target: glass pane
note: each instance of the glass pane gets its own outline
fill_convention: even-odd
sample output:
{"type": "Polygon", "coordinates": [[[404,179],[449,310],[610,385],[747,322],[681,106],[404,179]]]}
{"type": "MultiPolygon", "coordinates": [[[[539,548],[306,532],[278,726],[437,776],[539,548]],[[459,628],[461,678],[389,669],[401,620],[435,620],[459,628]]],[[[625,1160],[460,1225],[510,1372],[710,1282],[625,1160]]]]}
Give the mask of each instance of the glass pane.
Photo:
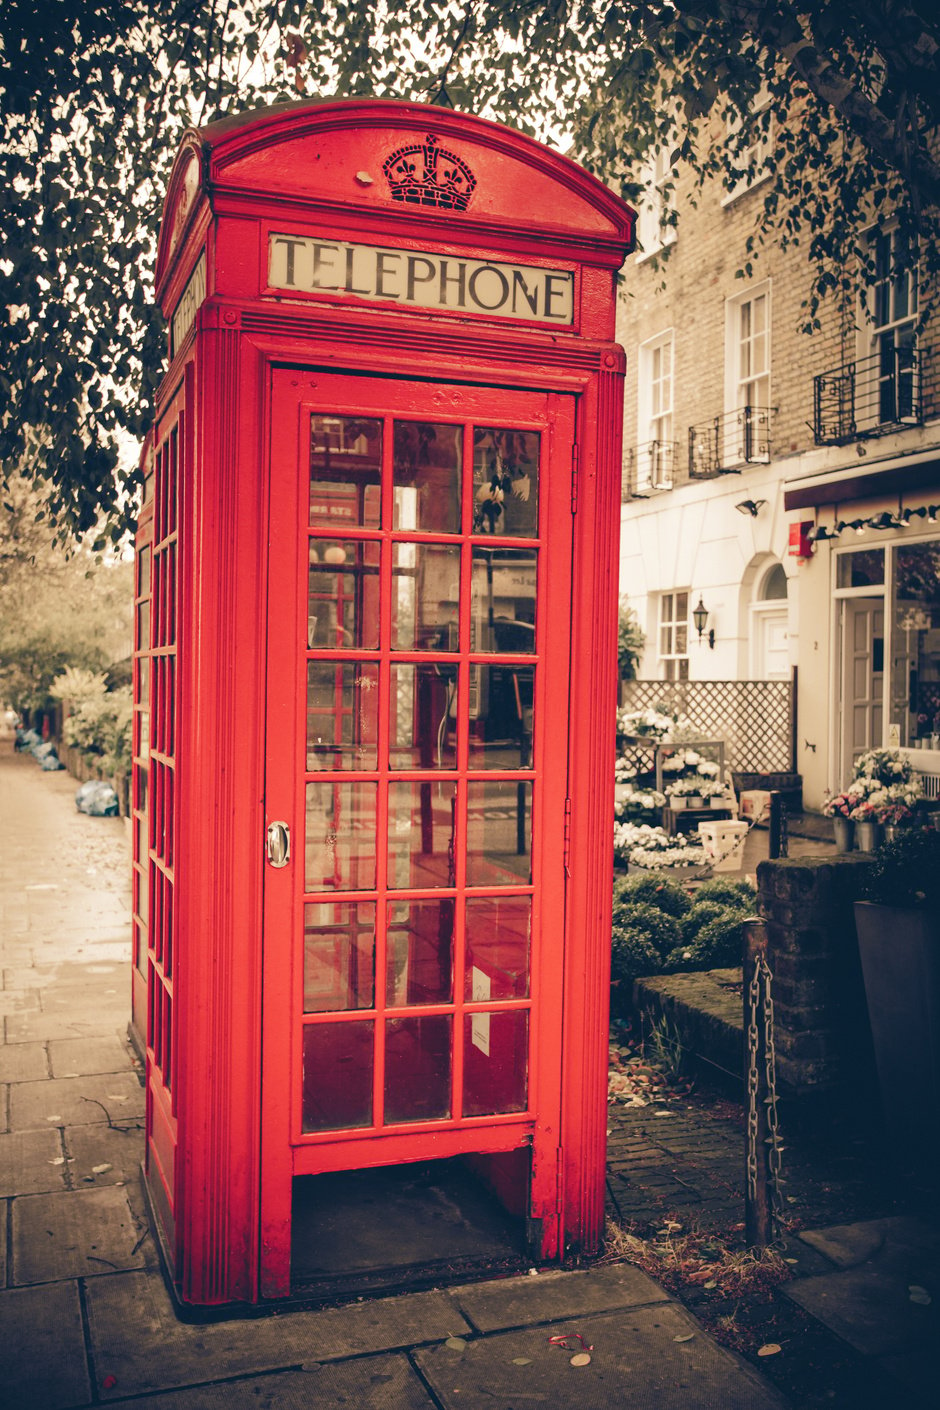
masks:
{"type": "Polygon", "coordinates": [[[528,883],[531,879],[531,783],[506,780],[468,783],[467,884],[474,886],[496,886],[528,883]]]}
{"type": "Polygon", "coordinates": [[[353,648],[376,649],[379,644],[379,576],[380,544],[368,541],[311,539],[309,549],[308,617],[307,644],[309,648],[353,648]]]}
{"type": "Polygon", "coordinates": [[[305,886],[306,891],[337,890],[368,890],[376,886],[376,817],[377,785],[373,783],[343,782],[311,782],[306,785],[305,886]]]}
{"type": "Polygon", "coordinates": [[[373,1060],[374,1024],[370,1021],[328,1022],[304,1026],[303,1038],[302,1131],[308,1132],[365,1127],[372,1125],[373,1060]]]}
{"type": "Polygon", "coordinates": [[[390,767],[394,769],[454,768],[456,763],[457,665],[400,663],[391,666],[390,727],[390,767]]]}
{"type": "Polygon", "coordinates": [[[138,734],[137,751],[137,756],[143,760],[148,759],[150,747],[150,710],[140,710],[136,714],[138,734]]]}
{"type": "Polygon", "coordinates": [[[470,665],[471,692],[469,754],[469,768],[474,769],[507,769],[531,767],[535,668],[531,666],[505,666],[470,665]]]}
{"type": "Polygon", "coordinates": [[[388,886],[394,890],[455,885],[454,842],[456,807],[456,784],[452,782],[402,782],[392,782],[389,787],[388,864],[388,886]]]}
{"type": "Polygon", "coordinates": [[[151,549],[150,545],[145,545],[137,551],[137,596],[141,597],[150,595],[151,549]]]}
{"type": "Polygon", "coordinates": [[[514,897],[469,897],[466,902],[466,952],[464,998],[469,1001],[528,997],[529,989],[529,960],[531,925],[531,898],[514,897]]]}
{"type": "Polygon", "coordinates": [[[441,1119],[450,1116],[451,1048],[452,1017],[446,1015],[389,1019],[386,1026],[385,1077],[385,1124],[441,1119]]]}
{"type": "Polygon", "coordinates": [[[380,527],[381,498],[382,420],[357,417],[313,415],[311,419],[311,460],[310,525],[340,529],[349,526],[380,527]]]}
{"type": "Polygon", "coordinates": [[[463,1116],[474,1116],[526,1110],[527,1100],[528,1013],[525,1009],[464,1014],[464,1031],[463,1116]]]}
{"type": "Polygon", "coordinates": [[[138,702],[145,705],[149,703],[150,677],[150,658],[147,654],[137,658],[138,682],[138,702]]]}
{"type": "Polygon", "coordinates": [[[378,666],[353,662],[308,661],[307,716],[307,770],[377,769],[378,696],[378,666]]]}
{"type": "Polygon", "coordinates": [[[454,911],[455,903],[453,897],[440,900],[390,903],[388,909],[386,980],[386,1005],[392,1007],[450,1002],[452,996],[454,911]]]}
{"type": "Polygon", "coordinates": [[[475,546],[473,550],[471,593],[471,650],[498,653],[532,653],[535,649],[535,626],[537,555],[535,550],[501,550],[475,546]]]}
{"type": "Polygon", "coordinates": [[[137,650],[147,652],[151,647],[150,635],[150,600],[139,603],[137,610],[137,650]]]}
{"type": "Polygon", "coordinates": [[[393,545],[392,620],[392,648],[399,650],[419,649],[423,650],[456,651],[458,647],[458,622],[460,559],[460,547],[403,542],[393,545]]]}
{"type": "Polygon", "coordinates": [[[892,721],[901,723],[901,744],[940,748],[940,540],[900,546],[895,550],[895,590],[893,607],[895,627],[891,685],[892,721]]]}
{"type": "Polygon", "coordinates": [[[397,529],[452,533],[460,532],[462,447],[463,427],[424,422],[396,421],[394,427],[393,473],[394,487],[393,527],[397,529]]]}
{"type": "Polygon", "coordinates": [[[473,527],[475,533],[536,537],[538,533],[538,475],[540,438],[537,432],[497,428],[475,428],[474,433],[474,504],[473,527]]]}
{"type": "Polygon", "coordinates": [[[375,902],[370,902],[305,904],[304,909],[304,1013],[373,1008],[374,1001],[375,902]]]}
{"type": "Polygon", "coordinates": [[[837,559],[837,584],[839,588],[879,585],[884,584],[885,549],[867,549],[855,553],[839,555],[837,559]]]}

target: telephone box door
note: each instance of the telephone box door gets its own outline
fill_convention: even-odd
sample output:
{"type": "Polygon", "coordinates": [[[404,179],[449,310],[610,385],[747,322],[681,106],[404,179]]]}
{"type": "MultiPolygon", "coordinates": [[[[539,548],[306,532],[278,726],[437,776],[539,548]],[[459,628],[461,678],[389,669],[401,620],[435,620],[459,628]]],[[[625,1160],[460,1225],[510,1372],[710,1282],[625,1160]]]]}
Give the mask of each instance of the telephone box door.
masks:
{"type": "Polygon", "coordinates": [[[558,1251],[556,1179],[560,1102],[574,397],[548,393],[279,370],[273,376],[270,484],[264,985],[262,1287],[277,1296],[289,1285],[291,1177],[456,1155],[532,1150],[526,1216],[536,1221],[543,1255],[558,1251]]]}

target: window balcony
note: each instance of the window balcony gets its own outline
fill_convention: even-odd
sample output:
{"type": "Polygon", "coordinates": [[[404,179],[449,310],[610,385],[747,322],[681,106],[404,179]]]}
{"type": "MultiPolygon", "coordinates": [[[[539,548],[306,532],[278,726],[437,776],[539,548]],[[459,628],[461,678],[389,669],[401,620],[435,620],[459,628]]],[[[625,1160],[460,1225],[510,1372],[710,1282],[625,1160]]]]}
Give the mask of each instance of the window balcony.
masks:
{"type": "Polygon", "coordinates": [[[744,465],[770,462],[770,433],[772,408],[747,405],[689,428],[688,439],[688,471],[690,479],[709,479],[721,474],[738,473],[744,465]]]}
{"type": "Polygon", "coordinates": [[[908,346],[886,346],[870,357],[853,361],[814,378],[814,438],[818,445],[839,445],[853,440],[883,435],[908,425],[920,425],[923,419],[920,351],[908,346]]]}
{"type": "Polygon", "coordinates": [[[622,485],[622,502],[650,497],[674,488],[677,482],[676,475],[679,466],[678,443],[670,441],[652,440],[626,450],[623,462],[622,485]]]}

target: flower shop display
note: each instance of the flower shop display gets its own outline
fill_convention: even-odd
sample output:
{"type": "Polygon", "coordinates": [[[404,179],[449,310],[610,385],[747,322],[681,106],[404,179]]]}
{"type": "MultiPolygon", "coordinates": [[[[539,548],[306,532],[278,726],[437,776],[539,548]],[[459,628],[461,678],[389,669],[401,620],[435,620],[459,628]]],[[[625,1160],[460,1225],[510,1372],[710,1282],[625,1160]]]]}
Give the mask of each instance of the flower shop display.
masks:
{"type": "Polygon", "coordinates": [[[898,827],[912,820],[914,805],[921,796],[921,789],[909,759],[897,751],[879,749],[865,752],[856,762],[853,778],[846,789],[834,795],[827,795],[823,808],[824,815],[832,818],[837,850],[848,851],[856,844],[859,850],[869,851],[879,844],[883,825],[898,827]]]}
{"type": "Polygon", "coordinates": [[[666,802],[664,794],[654,789],[641,789],[629,784],[617,785],[615,789],[615,816],[619,821],[637,823],[654,823],[658,818],[659,812],[666,802]]]}
{"type": "Polygon", "coordinates": [[[684,836],[670,837],[662,828],[644,824],[637,825],[627,822],[614,822],[614,844],[615,856],[618,860],[640,868],[688,867],[701,865],[706,858],[702,847],[690,844],[684,836]]]}
{"type": "Polygon", "coordinates": [[[691,726],[687,718],[674,711],[650,707],[645,709],[631,711],[626,709],[619,711],[617,717],[617,729],[620,734],[633,737],[661,741],[676,738],[676,732],[690,732],[691,726]]]}

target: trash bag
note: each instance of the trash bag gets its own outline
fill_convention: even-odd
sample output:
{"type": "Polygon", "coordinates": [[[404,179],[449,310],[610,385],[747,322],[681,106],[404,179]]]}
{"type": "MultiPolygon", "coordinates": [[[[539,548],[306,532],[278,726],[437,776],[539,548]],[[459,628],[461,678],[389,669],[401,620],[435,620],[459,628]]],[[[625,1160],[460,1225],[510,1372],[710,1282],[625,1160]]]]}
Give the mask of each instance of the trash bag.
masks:
{"type": "Polygon", "coordinates": [[[51,754],[57,757],[54,744],[50,741],[40,742],[31,746],[30,751],[37,760],[41,762],[51,754]]]}
{"type": "Polygon", "coordinates": [[[118,797],[112,786],[101,780],[89,780],[81,785],[76,793],[75,800],[77,810],[90,816],[107,817],[117,816],[119,811],[118,797]]]}
{"type": "Polygon", "coordinates": [[[58,758],[53,749],[40,760],[40,766],[43,771],[56,771],[61,770],[65,767],[58,758]]]}
{"type": "Polygon", "coordinates": [[[29,750],[33,745],[41,743],[41,736],[33,729],[30,728],[18,730],[15,737],[15,748],[18,750],[29,750]]]}

